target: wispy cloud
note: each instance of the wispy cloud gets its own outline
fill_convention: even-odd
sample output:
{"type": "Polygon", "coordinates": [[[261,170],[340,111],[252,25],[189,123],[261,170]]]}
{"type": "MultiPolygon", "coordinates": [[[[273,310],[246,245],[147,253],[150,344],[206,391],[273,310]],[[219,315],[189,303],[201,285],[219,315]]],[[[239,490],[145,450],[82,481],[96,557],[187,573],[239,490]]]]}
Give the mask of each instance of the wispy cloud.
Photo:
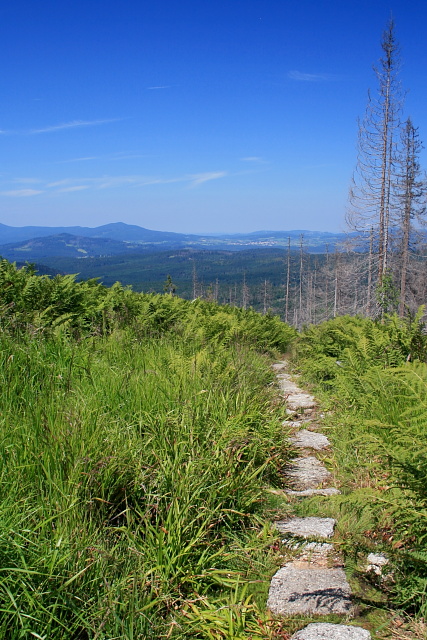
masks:
{"type": "MultiPolygon", "coordinates": [[[[52,181],[44,181],[34,178],[17,179],[23,184],[38,184],[40,189],[26,188],[0,191],[0,196],[20,197],[37,195],[42,193],[50,195],[77,192],[85,190],[102,190],[128,187],[133,188],[180,183],[184,186],[195,188],[200,186],[207,182],[228,176],[227,171],[216,171],[170,177],[139,175],[108,175],[86,178],[69,177],[52,181]]],[[[9,184],[14,184],[17,180],[9,180],[9,184]]]]}
{"type": "Polygon", "coordinates": [[[87,120],[75,120],[67,122],[35,129],[23,130],[0,130],[0,135],[19,135],[17,136],[26,135],[35,135],[47,133],[52,133],[60,131],[85,127],[97,126],[122,120],[122,118],[107,118],[109,119],[87,120]]]}
{"type": "Polygon", "coordinates": [[[193,175],[189,176],[191,182],[190,186],[195,187],[209,181],[214,180],[225,177],[228,175],[226,171],[219,171],[215,172],[207,172],[193,175]]]}
{"type": "Polygon", "coordinates": [[[85,190],[89,188],[89,185],[76,185],[74,186],[66,187],[58,189],[57,190],[56,192],[58,193],[75,192],[85,190]]]}
{"type": "Polygon", "coordinates": [[[43,181],[38,178],[30,177],[25,177],[21,178],[15,178],[12,182],[19,184],[39,184],[43,181]]]}
{"type": "Polygon", "coordinates": [[[82,162],[98,160],[105,161],[118,161],[123,160],[138,159],[147,157],[147,154],[142,154],[138,152],[118,152],[114,153],[101,155],[88,156],[73,158],[68,159],[57,162],[57,164],[61,164],[82,162]]]}
{"type": "Polygon", "coordinates": [[[45,127],[38,129],[34,129],[29,131],[30,134],[37,134],[54,132],[62,130],[85,127],[90,126],[96,126],[110,123],[115,122],[121,119],[117,118],[111,119],[87,120],[76,120],[68,122],[50,126],[45,127]]]}
{"type": "Polygon", "coordinates": [[[27,189],[20,189],[18,190],[2,191],[1,194],[2,195],[10,197],[27,197],[37,195],[43,193],[43,191],[41,190],[27,189]]]}
{"type": "Polygon", "coordinates": [[[171,85],[160,85],[158,86],[153,86],[147,87],[147,90],[161,90],[171,88],[171,85]]]}
{"type": "Polygon", "coordinates": [[[250,157],[245,157],[241,158],[241,161],[250,163],[259,164],[265,164],[267,161],[261,157],[257,156],[248,156],[250,157]]]}
{"type": "Polygon", "coordinates": [[[332,74],[323,73],[317,74],[301,72],[297,70],[292,70],[288,72],[288,79],[304,82],[327,82],[339,80],[339,76],[332,74]]]}

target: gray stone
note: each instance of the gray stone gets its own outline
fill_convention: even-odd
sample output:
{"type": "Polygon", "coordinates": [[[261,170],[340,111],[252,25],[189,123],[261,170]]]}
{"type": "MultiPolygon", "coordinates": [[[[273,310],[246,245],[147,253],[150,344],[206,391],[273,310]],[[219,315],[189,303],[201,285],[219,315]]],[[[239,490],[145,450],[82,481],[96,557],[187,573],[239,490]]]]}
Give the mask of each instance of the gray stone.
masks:
{"type": "Polygon", "coordinates": [[[271,365],[271,368],[275,371],[281,371],[287,368],[288,364],[286,361],[281,361],[271,365]]]}
{"type": "Polygon", "coordinates": [[[336,523],[335,519],[329,518],[310,517],[300,518],[296,517],[286,521],[280,521],[275,523],[277,530],[281,533],[286,533],[294,536],[306,538],[330,538],[333,536],[336,523]]]}
{"type": "Polygon", "coordinates": [[[293,562],[294,566],[298,566],[302,568],[315,566],[320,567],[328,567],[330,558],[334,548],[333,544],[326,543],[310,542],[310,543],[293,540],[284,540],[284,545],[295,553],[297,553],[296,557],[293,562]]]}
{"type": "Polygon", "coordinates": [[[278,374],[276,377],[278,381],[279,387],[282,393],[286,395],[304,393],[290,378],[289,374],[278,374]]]}
{"type": "Polygon", "coordinates": [[[321,450],[326,448],[330,446],[330,443],[328,439],[325,435],[304,429],[299,432],[290,438],[290,440],[295,447],[302,448],[309,448],[317,450],[321,450]]]}
{"type": "Polygon", "coordinates": [[[308,394],[301,392],[298,392],[289,394],[286,399],[287,407],[290,411],[296,412],[300,409],[310,409],[316,407],[316,402],[314,397],[308,394]]]}
{"type": "Polygon", "coordinates": [[[300,491],[292,490],[284,490],[287,495],[298,497],[307,497],[315,495],[327,496],[336,495],[340,495],[341,491],[335,488],[323,488],[319,489],[308,489],[300,491]]]}
{"type": "Polygon", "coordinates": [[[366,572],[372,572],[379,576],[383,575],[383,569],[389,562],[387,556],[381,553],[370,553],[367,557],[367,561],[366,572]]]}
{"type": "Polygon", "coordinates": [[[304,615],[327,615],[332,613],[346,615],[351,614],[352,606],[350,598],[351,591],[344,572],[341,568],[301,568],[292,563],[288,563],[273,576],[270,587],[267,606],[274,614],[291,615],[299,614],[304,615]]]}
{"type": "Polygon", "coordinates": [[[286,466],[286,477],[290,480],[291,488],[295,490],[315,489],[318,488],[321,483],[330,479],[331,474],[317,458],[310,456],[309,457],[297,458],[286,466]]]}
{"type": "Polygon", "coordinates": [[[360,627],[336,624],[328,623],[312,623],[303,629],[295,633],[291,638],[291,640],[370,640],[371,636],[370,632],[360,627]]]}
{"type": "Polygon", "coordinates": [[[308,425],[311,421],[311,419],[307,419],[305,420],[299,420],[291,421],[285,420],[282,422],[282,426],[286,426],[292,428],[298,429],[305,425],[308,425]]]}

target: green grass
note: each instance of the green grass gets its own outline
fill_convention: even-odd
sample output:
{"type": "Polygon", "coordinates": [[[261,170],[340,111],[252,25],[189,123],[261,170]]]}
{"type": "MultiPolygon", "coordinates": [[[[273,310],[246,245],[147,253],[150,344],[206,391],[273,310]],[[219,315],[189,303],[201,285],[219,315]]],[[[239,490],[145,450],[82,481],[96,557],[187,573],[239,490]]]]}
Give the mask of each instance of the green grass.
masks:
{"type": "MultiPolygon", "coordinates": [[[[382,324],[359,318],[340,318],[307,330],[301,337],[297,360],[305,377],[317,385],[326,405],[332,412],[326,422],[334,453],[332,467],[339,475],[342,494],[327,502],[308,501],[300,509],[301,513],[310,514],[315,510],[338,519],[338,534],[348,569],[356,576],[369,551],[384,552],[388,555],[393,579],[372,585],[382,595],[387,606],[417,616],[425,616],[427,612],[427,482],[427,393],[426,336],[419,313],[417,317],[405,321],[392,316],[382,324]]],[[[372,596],[372,608],[377,606],[372,596]]]]}
{"type": "MultiPolygon", "coordinates": [[[[206,628],[217,625],[206,612],[233,605],[236,633],[225,638],[247,637],[262,617],[272,627],[262,609],[267,577],[275,565],[269,549],[274,537],[262,518],[268,506],[264,487],[281,485],[281,471],[289,453],[282,436],[281,417],[273,401],[271,356],[263,352],[285,343],[292,332],[272,318],[238,310],[221,309],[211,303],[192,304],[169,296],[140,296],[119,288],[109,292],[94,284],[83,289],[67,280],[63,285],[82,294],[78,305],[89,310],[86,315],[72,311],[61,321],[64,305],[49,307],[49,314],[27,307],[22,297],[21,308],[3,307],[0,328],[0,638],[14,640],[25,638],[93,640],[175,637],[208,637],[206,628]]],[[[51,283],[34,281],[47,296],[51,283]]]]}

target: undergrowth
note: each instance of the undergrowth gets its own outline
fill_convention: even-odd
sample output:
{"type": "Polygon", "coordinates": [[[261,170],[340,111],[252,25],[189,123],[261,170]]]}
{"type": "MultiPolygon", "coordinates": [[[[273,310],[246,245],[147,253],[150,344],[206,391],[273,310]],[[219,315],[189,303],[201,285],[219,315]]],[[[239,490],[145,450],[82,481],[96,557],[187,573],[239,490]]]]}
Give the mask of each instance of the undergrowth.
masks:
{"type": "MultiPolygon", "coordinates": [[[[343,495],[335,497],[326,509],[331,514],[339,516],[342,547],[350,564],[361,571],[367,552],[384,551],[391,561],[386,570],[387,578],[376,585],[384,591],[390,605],[403,611],[423,617],[427,615],[427,338],[422,320],[423,308],[415,317],[403,320],[393,315],[381,323],[362,318],[341,317],[305,330],[297,342],[295,361],[305,379],[315,385],[332,414],[325,420],[333,443],[335,462],[341,477],[343,495]]],[[[304,508],[310,511],[310,502],[304,508]]]]}
{"type": "Polygon", "coordinates": [[[265,486],[280,486],[284,466],[289,455],[272,390],[271,354],[285,350],[295,332],[274,317],[198,301],[192,303],[167,295],[137,294],[118,285],[109,290],[94,282],[77,283],[70,277],[45,278],[2,261],[0,272],[0,566],[0,637],[12,640],[26,638],[80,640],[184,638],[213,638],[288,637],[262,610],[259,586],[274,566],[268,550],[273,534],[264,526],[265,486]]]}

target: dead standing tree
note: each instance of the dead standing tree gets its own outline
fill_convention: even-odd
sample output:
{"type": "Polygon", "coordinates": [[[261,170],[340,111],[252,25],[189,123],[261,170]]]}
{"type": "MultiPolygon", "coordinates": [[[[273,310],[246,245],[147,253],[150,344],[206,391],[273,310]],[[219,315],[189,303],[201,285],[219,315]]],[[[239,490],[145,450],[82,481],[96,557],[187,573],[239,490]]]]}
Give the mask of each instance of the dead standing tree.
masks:
{"type": "Polygon", "coordinates": [[[400,161],[400,172],[398,178],[398,184],[399,192],[398,196],[399,204],[396,223],[397,227],[397,240],[400,259],[400,287],[399,316],[404,317],[407,296],[407,289],[410,253],[416,248],[419,237],[419,228],[425,224],[426,204],[426,181],[421,179],[419,156],[423,147],[418,134],[418,130],[414,127],[409,117],[402,132],[402,149],[400,161]]]}
{"type": "Polygon", "coordinates": [[[398,140],[399,116],[402,106],[402,97],[398,76],[400,64],[399,59],[399,48],[394,35],[394,22],[390,20],[388,27],[383,34],[381,45],[383,53],[378,66],[374,68],[378,82],[377,92],[373,99],[369,92],[367,109],[363,121],[359,123],[358,148],[358,159],[350,191],[350,204],[347,214],[347,223],[350,229],[359,233],[359,237],[365,242],[367,234],[373,229],[376,248],[376,268],[377,286],[380,291],[389,266],[390,228],[396,181],[395,168],[396,145],[398,140]]]}

